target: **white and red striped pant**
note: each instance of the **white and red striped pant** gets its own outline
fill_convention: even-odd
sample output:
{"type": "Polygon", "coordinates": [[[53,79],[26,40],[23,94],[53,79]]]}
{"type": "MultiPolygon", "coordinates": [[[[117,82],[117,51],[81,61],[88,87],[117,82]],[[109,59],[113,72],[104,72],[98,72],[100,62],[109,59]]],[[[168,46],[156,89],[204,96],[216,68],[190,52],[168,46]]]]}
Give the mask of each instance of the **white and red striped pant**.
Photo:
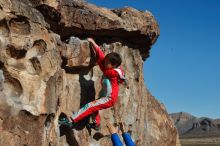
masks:
{"type": "Polygon", "coordinates": [[[75,112],[71,118],[72,118],[73,122],[78,122],[88,116],[93,114],[95,117],[96,126],[97,125],[101,124],[100,123],[100,119],[99,110],[105,109],[113,106],[114,104],[114,103],[111,97],[103,97],[101,98],[88,103],[81,108],[78,112],[75,112]]]}

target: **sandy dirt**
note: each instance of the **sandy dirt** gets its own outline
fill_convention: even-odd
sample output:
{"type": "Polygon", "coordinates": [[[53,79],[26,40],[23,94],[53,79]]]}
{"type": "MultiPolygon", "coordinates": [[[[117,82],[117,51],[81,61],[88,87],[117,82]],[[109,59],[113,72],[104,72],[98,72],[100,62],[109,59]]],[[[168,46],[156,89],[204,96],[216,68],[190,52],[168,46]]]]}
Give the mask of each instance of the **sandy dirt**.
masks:
{"type": "Polygon", "coordinates": [[[212,137],[210,138],[187,138],[179,140],[181,141],[181,145],[184,146],[220,146],[220,137],[212,137]]]}

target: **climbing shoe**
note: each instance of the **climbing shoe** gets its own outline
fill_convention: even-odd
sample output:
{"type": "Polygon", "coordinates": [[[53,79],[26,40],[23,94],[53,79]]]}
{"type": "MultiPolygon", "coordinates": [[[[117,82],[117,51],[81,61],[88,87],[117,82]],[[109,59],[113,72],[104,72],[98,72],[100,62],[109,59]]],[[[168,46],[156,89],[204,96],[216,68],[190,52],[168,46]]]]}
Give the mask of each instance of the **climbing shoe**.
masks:
{"type": "Polygon", "coordinates": [[[87,123],[86,126],[88,129],[93,129],[97,131],[101,130],[100,129],[100,125],[99,125],[95,123],[87,123]]]}
{"type": "Polygon", "coordinates": [[[58,123],[60,126],[63,125],[70,126],[68,127],[73,127],[75,125],[67,119],[65,118],[63,118],[59,120],[58,123]]]}

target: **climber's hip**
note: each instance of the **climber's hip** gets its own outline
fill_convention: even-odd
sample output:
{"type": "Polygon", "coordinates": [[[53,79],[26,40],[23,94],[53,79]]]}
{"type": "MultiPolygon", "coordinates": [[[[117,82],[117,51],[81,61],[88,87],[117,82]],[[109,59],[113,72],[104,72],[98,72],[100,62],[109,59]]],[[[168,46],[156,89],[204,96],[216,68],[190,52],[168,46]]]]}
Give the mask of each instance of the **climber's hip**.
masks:
{"type": "Polygon", "coordinates": [[[77,112],[73,114],[72,118],[74,122],[78,122],[79,121],[85,117],[94,113],[97,111],[111,107],[115,104],[114,103],[111,97],[103,97],[101,98],[96,100],[89,103],[84,106],[77,112]]]}

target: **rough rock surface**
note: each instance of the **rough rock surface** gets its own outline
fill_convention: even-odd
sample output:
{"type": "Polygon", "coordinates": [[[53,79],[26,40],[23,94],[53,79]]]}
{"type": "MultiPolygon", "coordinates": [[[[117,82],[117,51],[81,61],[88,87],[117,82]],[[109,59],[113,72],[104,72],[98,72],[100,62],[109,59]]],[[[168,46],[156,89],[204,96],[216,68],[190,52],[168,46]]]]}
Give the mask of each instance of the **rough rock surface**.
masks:
{"type": "Polygon", "coordinates": [[[112,10],[97,7],[82,1],[70,0],[57,1],[53,0],[0,0],[0,109],[0,145],[21,146],[67,146],[112,145],[105,125],[107,121],[113,123],[117,123],[122,119],[138,146],[179,146],[178,134],[164,107],[149,93],[144,85],[143,72],[143,59],[149,56],[149,51],[151,46],[156,40],[159,34],[159,28],[152,14],[148,12],[140,12],[132,8],[127,8],[112,10]],[[88,102],[94,100],[97,96],[100,89],[100,81],[101,73],[99,69],[95,64],[95,54],[90,50],[89,43],[84,39],[89,36],[95,38],[106,54],[113,51],[121,54],[123,61],[122,66],[125,70],[128,81],[129,88],[123,85],[120,86],[120,91],[117,104],[112,108],[101,111],[101,130],[97,132],[86,128],[84,123],[88,122],[89,118],[79,123],[75,130],[58,126],[58,119],[63,116],[68,115],[75,111],[88,102]]]}

